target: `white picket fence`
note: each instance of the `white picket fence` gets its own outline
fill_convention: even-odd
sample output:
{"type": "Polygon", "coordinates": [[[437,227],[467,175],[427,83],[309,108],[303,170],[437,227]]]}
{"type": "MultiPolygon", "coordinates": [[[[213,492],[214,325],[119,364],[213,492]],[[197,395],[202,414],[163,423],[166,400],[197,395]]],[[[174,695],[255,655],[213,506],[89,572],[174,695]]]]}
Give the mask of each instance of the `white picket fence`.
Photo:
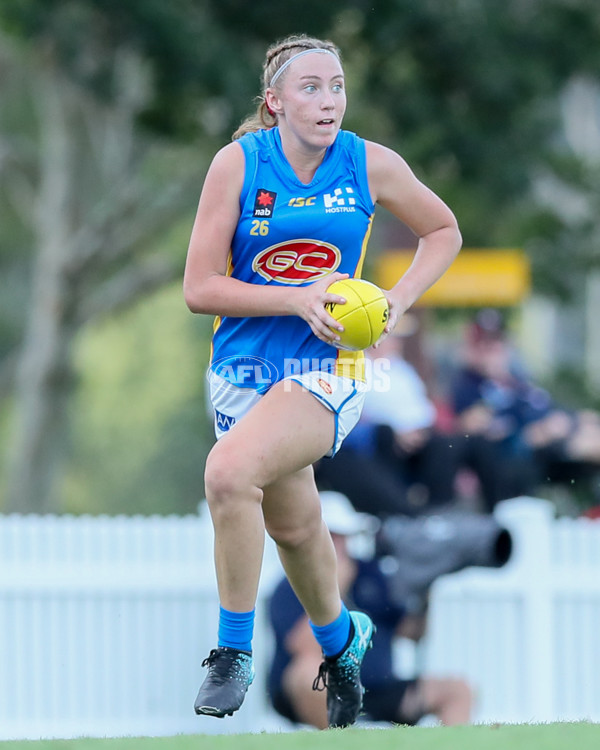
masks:
{"type": "Polygon", "coordinates": [[[477,720],[511,722],[570,720],[600,721],[600,522],[587,519],[554,518],[551,504],[541,500],[522,498],[501,503],[496,512],[499,521],[511,530],[515,543],[513,558],[503,569],[495,572],[472,568],[438,580],[433,587],[431,623],[423,657],[425,666],[434,673],[462,674],[475,686],[478,695],[477,720]]]}
{"type": "MultiPolygon", "coordinates": [[[[272,644],[264,613],[265,597],[281,573],[273,547],[267,546],[254,643],[258,677],[239,713],[222,721],[193,714],[193,700],[205,672],[199,664],[215,644],[218,606],[212,560],[212,529],[207,514],[185,517],[136,517],[0,516],[0,740],[50,737],[152,735],[290,730],[267,705],[263,683],[272,644]]],[[[439,579],[433,589],[429,635],[418,654],[427,672],[460,674],[469,679],[479,695],[474,721],[543,721],[561,718],[600,721],[600,522],[553,519],[550,506],[543,501],[523,498],[502,503],[496,512],[515,538],[516,548],[511,562],[501,570],[471,569],[439,579]]]]}

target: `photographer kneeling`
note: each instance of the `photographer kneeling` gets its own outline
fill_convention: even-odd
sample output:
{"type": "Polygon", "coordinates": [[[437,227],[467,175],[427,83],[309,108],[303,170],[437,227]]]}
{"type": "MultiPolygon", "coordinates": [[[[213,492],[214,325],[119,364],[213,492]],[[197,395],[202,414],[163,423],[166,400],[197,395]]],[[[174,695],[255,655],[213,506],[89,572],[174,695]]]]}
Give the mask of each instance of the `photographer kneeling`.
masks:
{"type": "MultiPolygon", "coordinates": [[[[441,679],[424,675],[411,680],[398,679],[393,668],[393,645],[396,637],[407,637],[417,641],[424,633],[424,616],[415,618],[395,602],[391,594],[389,581],[376,559],[366,561],[352,557],[347,548],[348,537],[368,530],[369,519],[355,511],[346,497],[337,492],[321,492],[321,498],[324,518],[332,535],[337,554],[340,592],[346,603],[367,613],[372,619],[377,629],[372,648],[365,656],[361,673],[365,692],[363,706],[365,719],[413,725],[426,715],[435,715],[443,725],[466,724],[470,719],[472,702],[471,689],[462,679],[441,679]]],[[[269,617],[275,636],[275,649],[269,675],[268,691],[274,708],[284,717],[295,723],[306,724],[322,729],[327,728],[326,692],[313,682],[323,657],[301,606],[287,580],[283,579],[274,590],[269,607],[269,617]]]]}

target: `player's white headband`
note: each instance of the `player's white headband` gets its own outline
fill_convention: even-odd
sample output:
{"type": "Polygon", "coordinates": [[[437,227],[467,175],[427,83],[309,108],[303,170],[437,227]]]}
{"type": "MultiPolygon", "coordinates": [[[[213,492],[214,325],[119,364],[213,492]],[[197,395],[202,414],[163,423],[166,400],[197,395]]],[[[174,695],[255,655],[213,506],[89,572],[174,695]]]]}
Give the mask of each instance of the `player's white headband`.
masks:
{"type": "Polygon", "coordinates": [[[322,53],[329,54],[337,58],[337,55],[329,49],[321,48],[313,48],[309,49],[306,49],[291,56],[274,74],[270,82],[269,87],[272,87],[284,71],[288,68],[291,63],[300,57],[310,53],[322,53]]]}

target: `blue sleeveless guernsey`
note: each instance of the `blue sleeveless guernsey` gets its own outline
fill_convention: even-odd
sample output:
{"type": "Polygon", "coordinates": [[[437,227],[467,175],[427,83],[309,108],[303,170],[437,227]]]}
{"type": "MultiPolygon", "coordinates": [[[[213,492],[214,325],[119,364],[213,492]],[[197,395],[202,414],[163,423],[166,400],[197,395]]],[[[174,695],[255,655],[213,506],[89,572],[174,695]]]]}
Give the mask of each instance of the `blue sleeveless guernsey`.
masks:
{"type": "MultiPolygon", "coordinates": [[[[298,179],[283,153],[278,127],[244,135],[239,141],[245,155],[245,177],[240,197],[240,218],[233,238],[228,265],[228,274],[242,281],[255,284],[297,287],[309,284],[335,271],[360,277],[375,208],[368,187],[364,141],[349,131],[340,131],[334,143],[329,148],[311,183],[305,184],[298,179]]],[[[314,370],[324,371],[364,381],[364,353],[340,350],[318,339],[304,320],[297,316],[240,317],[218,317],[215,321],[211,370],[235,385],[265,393],[272,384],[289,375],[314,370]]]]}

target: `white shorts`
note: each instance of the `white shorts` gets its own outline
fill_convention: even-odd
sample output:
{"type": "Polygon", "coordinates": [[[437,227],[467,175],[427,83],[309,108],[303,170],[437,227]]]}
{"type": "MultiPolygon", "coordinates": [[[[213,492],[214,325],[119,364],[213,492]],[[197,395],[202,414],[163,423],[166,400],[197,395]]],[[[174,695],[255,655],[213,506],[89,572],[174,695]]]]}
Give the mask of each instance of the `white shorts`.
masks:
{"type": "MultiPolygon", "coordinates": [[[[338,451],[343,441],[359,420],[367,389],[366,383],[320,371],[311,371],[306,373],[290,375],[281,381],[285,387],[288,382],[297,382],[326,406],[335,415],[335,437],[333,446],[326,455],[331,457],[338,451]]],[[[253,389],[240,387],[232,384],[210,370],[208,377],[211,402],[215,420],[215,433],[218,440],[249,411],[263,396],[253,389]]]]}

